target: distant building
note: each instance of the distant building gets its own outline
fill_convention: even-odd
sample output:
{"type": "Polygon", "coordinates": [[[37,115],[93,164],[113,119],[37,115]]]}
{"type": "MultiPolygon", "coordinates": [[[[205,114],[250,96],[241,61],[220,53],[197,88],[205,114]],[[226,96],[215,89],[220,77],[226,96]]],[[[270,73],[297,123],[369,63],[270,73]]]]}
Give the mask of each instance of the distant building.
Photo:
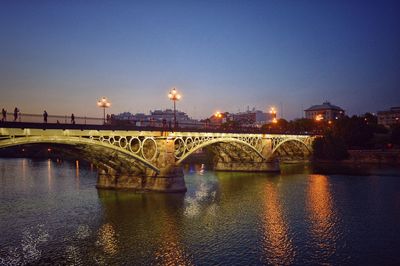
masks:
{"type": "Polygon", "coordinates": [[[377,115],[378,117],[378,124],[382,125],[386,127],[389,127],[396,124],[400,124],[400,107],[393,107],[389,109],[391,110],[383,111],[378,111],[377,115]]]}
{"type": "Polygon", "coordinates": [[[315,105],[305,110],[305,115],[307,119],[323,120],[327,120],[327,121],[341,118],[345,115],[345,111],[341,108],[337,106],[331,104],[331,103],[327,101],[320,105],[315,105]]]}
{"type": "MultiPolygon", "coordinates": [[[[174,111],[170,109],[164,110],[158,110],[150,111],[150,114],[139,113],[133,114],[126,112],[113,116],[117,120],[127,120],[134,124],[139,125],[162,125],[163,120],[168,123],[174,121],[174,111]]],[[[197,125],[200,121],[190,118],[186,113],[176,110],[176,119],[178,123],[181,127],[197,125]]]]}
{"type": "Polygon", "coordinates": [[[252,111],[241,112],[234,114],[231,115],[233,121],[238,121],[241,125],[246,126],[255,126],[259,127],[272,121],[273,117],[273,115],[269,113],[266,113],[262,111],[258,110],[255,110],[254,107],[252,111]]]}
{"type": "Polygon", "coordinates": [[[229,120],[230,115],[229,112],[225,112],[221,113],[222,112],[217,112],[207,119],[211,124],[216,125],[220,125],[227,122],[231,120],[230,118],[229,120]]]}
{"type": "MultiPolygon", "coordinates": [[[[171,109],[168,109],[164,110],[158,110],[150,111],[150,115],[148,117],[149,120],[157,121],[161,121],[164,119],[167,121],[173,121],[174,119],[174,111],[171,109]]],[[[184,112],[176,110],[176,118],[177,122],[182,123],[189,123],[194,119],[192,119],[184,112]]]]}

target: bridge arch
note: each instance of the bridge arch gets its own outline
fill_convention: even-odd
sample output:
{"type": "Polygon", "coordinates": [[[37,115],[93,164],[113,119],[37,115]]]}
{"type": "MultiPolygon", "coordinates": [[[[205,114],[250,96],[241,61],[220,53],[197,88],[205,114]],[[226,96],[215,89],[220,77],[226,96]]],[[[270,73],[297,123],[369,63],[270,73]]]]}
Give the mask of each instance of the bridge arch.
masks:
{"type": "Polygon", "coordinates": [[[306,149],[310,154],[312,151],[312,150],[309,144],[301,139],[297,138],[288,138],[281,141],[276,145],[273,147],[271,152],[269,158],[272,158],[283,144],[286,144],[292,142],[301,144],[302,147],[306,148],[306,149]]]}
{"type": "Polygon", "coordinates": [[[91,148],[101,147],[107,150],[119,153],[138,162],[145,167],[149,168],[153,170],[158,173],[161,171],[154,165],[138,155],[130,152],[126,149],[117,146],[110,143],[99,141],[88,138],[77,137],[69,136],[28,136],[26,137],[22,137],[5,139],[0,141],[0,148],[4,148],[22,145],[33,144],[57,144],[68,145],[73,147],[78,145],[82,145],[91,148]]]}
{"type": "Polygon", "coordinates": [[[178,165],[180,164],[187,158],[192,154],[198,150],[217,143],[236,143],[242,145],[251,149],[258,156],[262,159],[266,159],[265,158],[257,148],[249,143],[243,140],[236,138],[229,138],[223,137],[225,138],[211,138],[201,142],[197,144],[192,145],[191,148],[188,149],[186,146],[187,141],[186,141],[182,139],[182,142],[186,145],[183,147],[184,151],[182,155],[182,156],[177,157],[177,161],[176,164],[178,165]]]}

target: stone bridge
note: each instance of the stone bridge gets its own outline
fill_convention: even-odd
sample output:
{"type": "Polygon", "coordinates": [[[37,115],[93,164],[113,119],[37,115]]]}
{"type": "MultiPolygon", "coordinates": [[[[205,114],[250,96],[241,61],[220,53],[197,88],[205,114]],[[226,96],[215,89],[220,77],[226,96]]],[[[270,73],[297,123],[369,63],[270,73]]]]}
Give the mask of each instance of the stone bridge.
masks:
{"type": "Polygon", "coordinates": [[[97,188],[149,190],[168,192],[175,192],[186,191],[183,173],[181,165],[191,154],[205,150],[213,156],[214,169],[228,171],[279,171],[278,158],[295,158],[307,156],[311,153],[311,145],[315,137],[308,135],[260,134],[243,133],[179,132],[153,130],[114,130],[100,127],[96,129],[60,128],[7,127],[0,124],[0,148],[31,144],[59,144],[65,152],[93,163],[99,170],[97,188]]]}

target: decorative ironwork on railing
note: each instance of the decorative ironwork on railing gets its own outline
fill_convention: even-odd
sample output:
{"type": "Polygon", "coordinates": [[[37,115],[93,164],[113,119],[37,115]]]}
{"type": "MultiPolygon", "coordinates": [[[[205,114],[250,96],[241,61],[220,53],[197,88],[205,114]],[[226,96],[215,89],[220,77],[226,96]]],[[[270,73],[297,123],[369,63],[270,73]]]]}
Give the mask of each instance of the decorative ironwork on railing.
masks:
{"type": "Polygon", "coordinates": [[[108,130],[131,130],[154,131],[175,131],[198,132],[215,132],[238,133],[273,134],[286,134],[305,135],[318,134],[321,132],[309,132],[289,130],[282,130],[279,128],[264,128],[256,126],[230,126],[201,121],[181,121],[175,126],[169,122],[156,120],[117,120],[110,118],[104,123],[103,118],[82,116],[75,116],[73,120],[67,115],[47,115],[47,122],[44,122],[44,117],[40,114],[31,114],[19,113],[15,121],[13,113],[7,113],[6,119],[1,119],[0,127],[29,128],[56,129],[85,129],[108,130]]]}

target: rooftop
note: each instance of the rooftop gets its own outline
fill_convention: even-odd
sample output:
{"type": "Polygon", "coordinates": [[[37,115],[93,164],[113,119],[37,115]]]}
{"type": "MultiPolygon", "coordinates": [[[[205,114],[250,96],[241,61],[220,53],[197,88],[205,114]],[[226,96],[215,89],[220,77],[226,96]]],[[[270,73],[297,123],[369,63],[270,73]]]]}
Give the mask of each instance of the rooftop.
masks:
{"type": "Polygon", "coordinates": [[[344,111],[343,109],[335,105],[332,105],[330,102],[326,101],[321,105],[314,105],[304,111],[310,111],[325,110],[330,109],[328,110],[333,110],[344,111]]]}

